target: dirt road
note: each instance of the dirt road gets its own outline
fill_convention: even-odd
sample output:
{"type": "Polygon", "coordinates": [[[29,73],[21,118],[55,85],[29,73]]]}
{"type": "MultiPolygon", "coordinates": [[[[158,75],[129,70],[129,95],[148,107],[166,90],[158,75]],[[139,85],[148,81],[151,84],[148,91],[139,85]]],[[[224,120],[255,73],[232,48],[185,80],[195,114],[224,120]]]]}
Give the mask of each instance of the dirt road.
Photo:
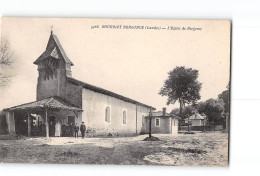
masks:
{"type": "Polygon", "coordinates": [[[67,138],[52,138],[48,139],[42,138],[28,138],[17,140],[0,140],[0,162],[9,163],[46,163],[91,164],[118,164],[159,165],[192,166],[228,166],[228,134],[220,132],[211,132],[213,133],[179,134],[178,136],[162,135],[153,135],[160,138],[160,141],[144,141],[142,140],[148,136],[144,135],[134,137],[116,138],[87,138],[83,139],[67,138]]]}

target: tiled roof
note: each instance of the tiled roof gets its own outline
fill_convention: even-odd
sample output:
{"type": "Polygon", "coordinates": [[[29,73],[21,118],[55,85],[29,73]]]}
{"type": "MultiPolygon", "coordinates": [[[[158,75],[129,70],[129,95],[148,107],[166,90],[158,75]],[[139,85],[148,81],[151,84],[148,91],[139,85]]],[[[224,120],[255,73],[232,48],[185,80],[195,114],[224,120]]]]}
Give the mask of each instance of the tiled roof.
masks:
{"type": "Polygon", "coordinates": [[[41,55],[34,63],[35,64],[37,64],[42,60],[46,58],[51,56],[52,57],[58,59],[60,59],[59,54],[60,53],[62,57],[65,61],[65,62],[70,64],[73,65],[73,64],[67,56],[64,50],[57,37],[57,36],[52,33],[51,33],[46,49],[41,55]]]}
{"type": "Polygon", "coordinates": [[[171,115],[167,113],[164,115],[163,115],[163,111],[159,111],[155,112],[152,112],[152,116],[165,116],[168,117],[166,116],[171,116],[171,115]]]}
{"type": "Polygon", "coordinates": [[[57,96],[53,96],[42,100],[37,101],[24,104],[16,106],[9,108],[4,109],[4,111],[24,110],[29,109],[50,108],[53,109],[60,109],[69,110],[82,111],[82,109],[81,109],[75,105],[62,98],[57,96]]]}
{"type": "Polygon", "coordinates": [[[151,106],[144,104],[132,99],[126,97],[115,93],[110,91],[93,85],[86,83],[83,82],[70,77],[67,77],[68,80],[79,85],[81,85],[85,88],[93,91],[96,92],[106,95],[120,99],[124,101],[132,103],[143,106],[148,108],[152,108],[150,109],[155,110],[155,108],[151,106]]]}
{"type": "MultiPolygon", "coordinates": [[[[152,117],[172,117],[180,119],[179,118],[179,117],[175,115],[167,113],[164,115],[163,116],[163,111],[155,111],[157,112],[152,112],[152,117]]],[[[146,116],[149,117],[149,114],[146,116]]]]}

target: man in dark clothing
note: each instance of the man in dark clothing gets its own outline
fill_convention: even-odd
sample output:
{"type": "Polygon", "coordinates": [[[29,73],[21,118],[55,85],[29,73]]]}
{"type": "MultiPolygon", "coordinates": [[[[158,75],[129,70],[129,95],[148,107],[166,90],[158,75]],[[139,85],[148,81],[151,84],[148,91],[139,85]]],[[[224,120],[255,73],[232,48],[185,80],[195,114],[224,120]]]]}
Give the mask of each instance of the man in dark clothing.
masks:
{"type": "Polygon", "coordinates": [[[46,136],[46,126],[43,122],[42,127],[42,136],[46,136]]]}
{"type": "Polygon", "coordinates": [[[80,127],[81,135],[82,135],[82,139],[84,139],[85,135],[86,127],[84,123],[83,121],[80,127]]]}
{"type": "Polygon", "coordinates": [[[75,131],[74,127],[72,123],[71,122],[69,126],[70,132],[70,136],[73,137],[73,131],[75,131]]]}
{"type": "Polygon", "coordinates": [[[67,125],[63,124],[61,126],[61,131],[62,137],[65,137],[66,135],[66,126],[67,125]]]}
{"type": "Polygon", "coordinates": [[[75,138],[78,138],[78,135],[79,127],[76,122],[76,125],[74,127],[75,138]]]}

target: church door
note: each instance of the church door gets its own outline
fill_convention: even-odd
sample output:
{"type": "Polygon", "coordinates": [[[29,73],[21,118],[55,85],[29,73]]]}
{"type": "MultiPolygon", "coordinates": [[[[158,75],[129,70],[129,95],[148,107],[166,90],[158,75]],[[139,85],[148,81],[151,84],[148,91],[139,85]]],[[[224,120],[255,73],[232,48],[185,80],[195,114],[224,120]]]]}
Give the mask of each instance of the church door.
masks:
{"type": "Polygon", "coordinates": [[[68,116],[68,124],[71,125],[72,123],[72,126],[75,126],[75,116],[68,116]]]}
{"type": "Polygon", "coordinates": [[[49,119],[49,136],[53,137],[55,134],[55,129],[56,121],[56,117],[54,116],[50,116],[49,119]]]}

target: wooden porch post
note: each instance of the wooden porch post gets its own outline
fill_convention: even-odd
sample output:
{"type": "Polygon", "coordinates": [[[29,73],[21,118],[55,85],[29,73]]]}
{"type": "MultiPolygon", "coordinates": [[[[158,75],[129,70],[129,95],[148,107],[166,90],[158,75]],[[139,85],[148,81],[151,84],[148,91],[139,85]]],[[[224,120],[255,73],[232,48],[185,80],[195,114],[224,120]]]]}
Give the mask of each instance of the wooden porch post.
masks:
{"type": "Polygon", "coordinates": [[[31,122],[30,113],[27,112],[27,118],[28,132],[28,136],[31,136],[31,122]]]}
{"type": "Polygon", "coordinates": [[[8,129],[8,133],[11,134],[16,134],[15,125],[14,112],[12,111],[7,111],[6,114],[6,120],[8,129]]]}
{"type": "Polygon", "coordinates": [[[46,137],[48,140],[49,136],[49,129],[48,116],[48,112],[46,107],[45,112],[45,118],[46,132],[46,137]]]}

